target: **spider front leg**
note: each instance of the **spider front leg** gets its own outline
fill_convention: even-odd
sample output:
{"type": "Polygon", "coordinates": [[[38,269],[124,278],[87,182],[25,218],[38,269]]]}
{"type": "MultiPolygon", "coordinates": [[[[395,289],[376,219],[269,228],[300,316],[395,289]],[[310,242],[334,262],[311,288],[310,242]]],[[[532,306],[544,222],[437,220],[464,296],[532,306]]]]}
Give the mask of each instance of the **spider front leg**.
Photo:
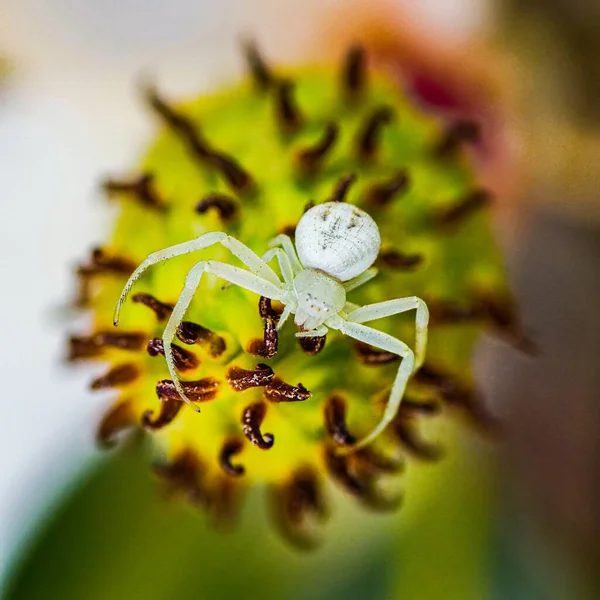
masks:
{"type": "Polygon", "coordinates": [[[426,303],[418,297],[407,297],[364,306],[351,311],[346,316],[347,321],[355,323],[363,323],[398,314],[416,309],[416,332],[415,355],[415,371],[421,367],[425,359],[427,344],[428,333],[429,313],[426,303]]]}
{"type": "Polygon", "coordinates": [[[340,318],[336,325],[340,332],[359,341],[395,354],[402,359],[387,402],[384,414],[378,425],[364,438],[351,447],[337,450],[341,454],[349,454],[368,445],[376,439],[394,419],[397,413],[403,397],[407,383],[415,368],[415,357],[412,350],[403,342],[385,333],[361,324],[346,321],[340,318]]]}
{"type": "Polygon", "coordinates": [[[116,305],[113,322],[115,326],[118,324],[121,305],[123,304],[135,282],[149,267],[172,258],[207,248],[219,243],[230,250],[236,257],[254,273],[275,285],[279,285],[280,281],[275,272],[255,253],[249,248],[238,240],[222,232],[210,232],[199,237],[150,254],[136,269],[127,282],[116,305]]]}
{"type": "Polygon", "coordinates": [[[167,365],[175,387],[183,400],[193,406],[191,402],[186,396],[178,377],[173,357],[171,346],[178,327],[182,321],[196,291],[204,273],[211,273],[229,282],[271,299],[276,300],[282,300],[283,291],[281,281],[278,286],[259,276],[240,268],[221,262],[209,260],[197,263],[189,272],[186,278],[185,285],[164,330],[162,339],[167,365]]]}
{"type": "Polygon", "coordinates": [[[280,234],[273,239],[269,244],[270,248],[281,246],[289,259],[294,275],[296,275],[305,269],[300,262],[299,258],[293,243],[290,237],[284,234],[280,234]]]}
{"type": "Polygon", "coordinates": [[[299,338],[322,337],[326,335],[328,331],[328,326],[322,325],[316,329],[307,331],[301,331],[296,333],[295,336],[299,338]]]}

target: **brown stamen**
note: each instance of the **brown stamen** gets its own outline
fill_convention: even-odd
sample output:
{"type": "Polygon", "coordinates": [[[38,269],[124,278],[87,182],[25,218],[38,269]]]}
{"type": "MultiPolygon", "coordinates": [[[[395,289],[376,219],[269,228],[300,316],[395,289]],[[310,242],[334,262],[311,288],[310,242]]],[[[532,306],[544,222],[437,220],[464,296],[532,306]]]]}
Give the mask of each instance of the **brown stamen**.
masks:
{"type": "Polygon", "coordinates": [[[144,206],[161,212],[166,210],[167,206],[158,193],[154,185],[154,175],[150,173],[145,173],[138,178],[131,181],[126,181],[110,179],[106,180],[102,185],[103,188],[108,195],[123,194],[131,195],[136,199],[144,206]]]}
{"type": "Polygon", "coordinates": [[[293,402],[304,401],[310,398],[312,394],[300,383],[296,386],[289,385],[276,377],[265,387],[264,393],[268,400],[275,403],[284,402],[293,402]]]}
{"type": "Polygon", "coordinates": [[[227,379],[231,388],[239,392],[256,387],[263,387],[267,385],[273,380],[274,374],[272,368],[265,364],[257,364],[255,370],[247,370],[233,365],[227,372],[227,379]]]}
{"type": "Polygon", "coordinates": [[[244,435],[255,445],[260,449],[267,450],[273,446],[274,442],[274,438],[273,434],[269,433],[262,434],[260,428],[266,414],[267,406],[263,401],[250,405],[244,409],[241,421],[243,428],[244,435]]]}
{"type": "Polygon", "coordinates": [[[183,321],[179,326],[176,334],[179,340],[188,345],[198,344],[208,352],[211,357],[216,358],[220,357],[226,351],[226,344],[224,339],[214,332],[195,323],[187,321],[183,321]]]}
{"type": "Polygon", "coordinates": [[[492,198],[489,192],[485,190],[475,190],[469,194],[463,199],[459,201],[456,205],[445,209],[439,210],[435,217],[435,221],[440,225],[444,227],[450,227],[455,226],[464,221],[473,214],[491,203],[492,198]]]}
{"type": "Polygon", "coordinates": [[[155,314],[158,321],[162,322],[168,319],[173,310],[174,305],[166,303],[160,301],[150,294],[146,293],[138,293],[132,296],[132,301],[135,303],[139,303],[151,309],[155,314]]]}
{"type": "Polygon", "coordinates": [[[346,55],[342,72],[342,88],[347,97],[354,98],[365,88],[367,71],[366,70],[366,55],[364,49],[358,45],[351,46],[346,55]]]}
{"type": "Polygon", "coordinates": [[[424,257],[422,254],[405,254],[393,249],[381,251],[377,262],[381,265],[394,269],[401,270],[410,270],[422,264],[424,257]]]}
{"type": "Polygon", "coordinates": [[[316,336],[312,337],[304,337],[298,338],[299,344],[303,351],[307,354],[312,355],[316,355],[321,352],[324,348],[326,343],[326,336],[316,336]]]}
{"type": "Polygon", "coordinates": [[[215,209],[222,220],[227,222],[233,220],[237,214],[237,204],[231,197],[224,194],[215,193],[207,196],[198,202],[195,208],[195,211],[200,214],[204,214],[211,209],[215,209]]]}
{"type": "Polygon", "coordinates": [[[354,460],[356,463],[355,469],[362,477],[373,476],[381,474],[396,474],[401,473],[404,469],[404,462],[397,458],[386,456],[377,452],[371,448],[364,448],[355,453],[354,457],[349,460],[354,460]]]}
{"type": "Polygon", "coordinates": [[[409,418],[418,415],[432,416],[439,414],[441,408],[439,403],[434,400],[413,400],[404,396],[398,412],[400,418],[409,418]]]}
{"type": "Polygon", "coordinates": [[[91,382],[90,386],[92,390],[98,390],[130,384],[140,376],[141,372],[137,365],[131,363],[121,364],[110,369],[106,374],[95,379],[91,382]]]}
{"type": "MultiPolygon", "coordinates": [[[[171,344],[171,348],[175,367],[181,372],[194,369],[199,366],[200,362],[194,354],[174,344],[171,344]]],[[[159,338],[152,338],[147,345],[147,351],[149,355],[154,357],[160,355],[165,356],[163,341],[159,338]]]]}
{"type": "Polygon", "coordinates": [[[409,179],[407,171],[403,170],[389,180],[381,183],[377,183],[368,188],[366,195],[366,202],[372,207],[378,209],[383,208],[390,204],[395,197],[406,190],[409,183],[409,179]]]}
{"type": "Polygon", "coordinates": [[[147,97],[150,104],[165,122],[182,140],[192,154],[204,164],[208,164],[216,169],[233,189],[240,192],[248,190],[253,184],[252,178],[235,160],[224,153],[216,150],[201,138],[194,123],[188,118],[171,107],[158,95],[155,89],[151,88],[147,92],[147,97]]]}
{"type": "Polygon", "coordinates": [[[246,192],[254,185],[253,177],[233,158],[220,151],[210,150],[206,156],[208,163],[216,169],[230,186],[237,192],[241,193],[246,192]]]}
{"type": "Polygon", "coordinates": [[[466,387],[450,374],[426,363],[415,374],[414,378],[416,382],[431,386],[438,390],[444,402],[451,406],[462,410],[474,424],[492,433],[498,432],[500,426],[496,417],[491,414],[482,399],[472,390],[466,387]]]}
{"type": "Polygon", "coordinates": [[[128,399],[119,402],[111,407],[109,411],[104,415],[99,425],[96,436],[98,444],[106,449],[114,446],[116,442],[115,438],[119,432],[137,426],[137,416],[134,410],[132,402],[128,399]]]}
{"type": "Polygon", "coordinates": [[[116,274],[126,276],[131,275],[136,268],[136,264],[129,259],[121,256],[107,254],[103,248],[96,248],[92,250],[91,257],[89,264],[80,266],[77,271],[80,276],[92,276],[102,274],[116,274]]]}
{"type": "Polygon", "coordinates": [[[145,334],[132,332],[122,332],[118,333],[108,332],[99,332],[91,336],[85,337],[72,336],[69,340],[69,349],[68,360],[72,361],[91,358],[98,356],[105,347],[112,347],[124,350],[136,351],[142,349],[146,338],[145,334]]]}
{"type": "Polygon", "coordinates": [[[256,43],[252,40],[246,40],[243,44],[243,49],[246,62],[253,80],[259,89],[265,90],[270,87],[274,82],[274,78],[272,73],[258,49],[256,43]]]}
{"type": "Polygon", "coordinates": [[[265,319],[270,317],[276,320],[278,320],[283,310],[276,309],[272,304],[272,300],[266,297],[261,296],[259,300],[258,307],[261,318],[265,319]]]}
{"type": "Polygon", "coordinates": [[[371,475],[363,473],[362,478],[358,475],[353,466],[354,459],[336,454],[335,448],[327,447],[325,451],[325,465],[332,479],[346,491],[353,495],[362,502],[362,504],[375,510],[382,511],[395,510],[399,505],[401,501],[401,497],[386,497],[378,490],[371,475]]]}
{"type": "Polygon", "coordinates": [[[305,213],[316,206],[316,203],[312,200],[308,202],[307,202],[305,206],[304,205],[303,213],[305,213]]]}
{"type": "Polygon", "coordinates": [[[301,150],[297,156],[299,162],[302,168],[306,171],[312,172],[321,166],[327,155],[331,152],[338,137],[339,128],[333,121],[327,124],[320,139],[314,144],[301,150]]]}
{"type": "Polygon", "coordinates": [[[350,174],[343,177],[338,181],[331,197],[330,196],[329,202],[345,202],[348,192],[350,188],[355,182],[357,178],[355,174],[350,174]]]}
{"type": "Polygon", "coordinates": [[[181,409],[184,403],[180,400],[170,399],[164,399],[161,403],[159,415],[152,421],[153,410],[149,410],[144,413],[142,417],[142,424],[145,429],[153,431],[161,429],[173,421],[181,409]]]}
{"type": "Polygon", "coordinates": [[[325,406],[325,422],[328,433],[338,445],[345,446],[353,445],[357,439],[348,432],[345,420],[346,416],[346,403],[344,399],[337,395],[333,395],[328,400],[325,406]]]}
{"type": "Polygon", "coordinates": [[[426,441],[421,438],[418,433],[414,423],[410,420],[404,419],[397,419],[391,428],[395,436],[405,449],[416,458],[427,461],[436,461],[443,457],[443,451],[441,447],[426,441]]]}
{"type": "Polygon", "coordinates": [[[286,79],[277,82],[275,101],[276,99],[276,113],[278,121],[283,129],[292,132],[298,129],[303,124],[303,118],[295,101],[294,94],[294,89],[295,85],[293,81],[286,79]]]}
{"type": "Polygon", "coordinates": [[[383,126],[390,123],[394,115],[393,110],[389,107],[384,106],[374,110],[372,114],[368,117],[360,130],[357,138],[356,147],[359,158],[363,160],[369,160],[373,159],[378,149],[380,133],[383,126]]]}
{"type": "Polygon", "coordinates": [[[399,361],[400,357],[393,353],[377,349],[369,345],[362,342],[356,342],[354,345],[355,350],[363,363],[367,365],[380,365],[387,364],[399,361]]]}
{"type": "Polygon", "coordinates": [[[182,140],[191,152],[198,157],[205,159],[209,153],[209,147],[201,138],[194,124],[189,118],[177,111],[162,98],[154,87],[148,87],[145,92],[146,98],[153,110],[158,114],[168,127],[172,129],[182,140]]]}
{"type": "MultiPolygon", "coordinates": [[[[182,381],[181,385],[186,396],[193,402],[204,402],[212,400],[216,397],[220,383],[219,381],[211,377],[207,377],[196,381],[182,381]]],[[[156,394],[163,400],[168,399],[181,401],[181,398],[172,380],[159,380],[156,385],[156,394]]]]}
{"type": "Polygon", "coordinates": [[[444,158],[453,154],[465,143],[476,143],[480,141],[481,135],[481,128],[478,123],[468,120],[459,120],[449,126],[438,143],[434,148],[434,154],[440,158],[444,158]]]}
{"type": "Polygon", "coordinates": [[[190,449],[185,449],[171,462],[167,464],[156,465],[154,468],[155,473],[166,485],[168,491],[172,494],[178,493],[183,495],[191,504],[208,507],[208,498],[205,490],[203,489],[201,480],[202,474],[202,466],[194,451],[190,449]]]}
{"type": "Polygon", "coordinates": [[[296,471],[290,481],[281,486],[275,490],[273,511],[277,519],[277,525],[286,539],[300,549],[312,549],[317,545],[319,540],[309,528],[308,518],[312,515],[322,522],[328,515],[328,511],[324,501],[322,488],[316,473],[307,466],[296,471]]]}
{"type": "Polygon", "coordinates": [[[219,463],[221,467],[228,475],[235,476],[242,476],[245,472],[245,468],[240,465],[233,465],[231,459],[242,451],[243,447],[243,441],[238,438],[229,438],[224,444],[219,456],[219,463]]]}

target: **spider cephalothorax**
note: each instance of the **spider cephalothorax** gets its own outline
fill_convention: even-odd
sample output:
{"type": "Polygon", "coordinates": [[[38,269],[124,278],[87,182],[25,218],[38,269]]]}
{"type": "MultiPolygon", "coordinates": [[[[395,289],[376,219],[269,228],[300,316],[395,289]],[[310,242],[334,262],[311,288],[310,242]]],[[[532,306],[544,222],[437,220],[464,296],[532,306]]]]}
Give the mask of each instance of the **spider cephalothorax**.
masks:
{"type": "Polygon", "coordinates": [[[192,406],[179,380],[172,349],[172,343],[204,273],[210,273],[269,299],[281,302],[285,308],[277,325],[280,330],[291,314],[300,330],[295,336],[303,338],[320,338],[327,334],[329,327],[359,341],[401,357],[401,363],[381,421],[369,435],[344,452],[362,448],[375,439],[396,416],[409,378],[424,363],[429,315],[426,304],[417,297],[401,298],[360,307],[346,301],[346,293],[366,283],[378,273],[370,268],[378,256],[380,245],[380,235],[376,224],[366,212],[342,202],[329,202],[309,209],[300,220],[296,231],[297,247],[287,235],[279,235],[270,243],[271,249],[261,258],[239,240],[220,232],[207,233],[195,239],[151,254],[134,272],[125,286],[116,308],[114,322],[118,324],[120,308],[135,281],[150,266],[177,256],[204,249],[218,243],[226,247],[246,266],[246,270],[222,262],[210,260],[197,262],[188,273],[183,290],[163,332],[163,347],[168,367],[179,396],[192,406]],[[416,345],[414,353],[404,342],[363,323],[416,309],[416,345]],[[267,263],[277,258],[283,281],[267,263]]]}

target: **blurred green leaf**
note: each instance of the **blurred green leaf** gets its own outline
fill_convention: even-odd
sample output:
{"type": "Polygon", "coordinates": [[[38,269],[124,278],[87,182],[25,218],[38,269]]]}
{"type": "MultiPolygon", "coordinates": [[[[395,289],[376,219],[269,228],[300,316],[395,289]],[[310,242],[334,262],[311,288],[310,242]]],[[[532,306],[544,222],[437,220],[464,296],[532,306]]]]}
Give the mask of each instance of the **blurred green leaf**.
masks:
{"type": "Polygon", "coordinates": [[[24,559],[16,568],[5,600],[82,600],[132,600],[220,598],[303,599],[378,599],[401,598],[405,600],[482,600],[488,582],[486,545],[489,517],[490,489],[481,467],[455,448],[450,457],[435,466],[421,466],[436,482],[434,494],[422,494],[414,487],[409,505],[391,516],[371,515],[336,497],[340,510],[326,529],[324,548],[308,554],[295,551],[279,539],[267,517],[260,491],[251,494],[239,528],[230,532],[214,531],[205,516],[161,497],[145,466],[147,459],[145,447],[136,441],[113,455],[89,475],[44,526],[24,559]]]}

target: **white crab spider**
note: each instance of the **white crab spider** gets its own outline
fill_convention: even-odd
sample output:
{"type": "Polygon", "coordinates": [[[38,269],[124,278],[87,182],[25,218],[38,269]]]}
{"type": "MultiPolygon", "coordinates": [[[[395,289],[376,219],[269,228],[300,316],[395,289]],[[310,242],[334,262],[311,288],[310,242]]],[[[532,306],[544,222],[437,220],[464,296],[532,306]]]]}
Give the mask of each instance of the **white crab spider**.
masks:
{"type": "Polygon", "coordinates": [[[211,273],[231,283],[283,304],[284,310],[277,325],[279,330],[292,314],[299,329],[298,337],[324,336],[330,328],[350,337],[401,357],[401,362],[382,418],[377,426],[363,439],[344,452],[350,452],[368,445],[381,433],[397,414],[409,377],[421,366],[425,358],[429,313],[424,301],[416,297],[401,298],[359,307],[346,301],[346,293],[374,278],[378,271],[371,267],[379,254],[380,236],[377,225],[368,214],[354,206],[341,202],[328,202],[311,208],[303,215],[296,229],[296,247],[287,235],[279,235],[269,244],[270,248],[262,258],[235,238],[220,232],[207,233],[197,238],[151,254],[132,274],[123,291],[115,309],[114,324],[118,323],[120,309],[134,283],[148,267],[171,258],[206,248],[218,243],[228,248],[249,270],[212,260],[202,261],[193,266],[186,277],[185,285],[164,330],[163,343],[167,365],[175,386],[184,401],[191,403],[184,393],[176,371],[171,348],[171,344],[204,273],[211,273]],[[408,311],[416,309],[416,343],[414,352],[404,342],[363,323],[408,311]],[[279,261],[283,282],[268,264],[275,258],[279,261]]]}

